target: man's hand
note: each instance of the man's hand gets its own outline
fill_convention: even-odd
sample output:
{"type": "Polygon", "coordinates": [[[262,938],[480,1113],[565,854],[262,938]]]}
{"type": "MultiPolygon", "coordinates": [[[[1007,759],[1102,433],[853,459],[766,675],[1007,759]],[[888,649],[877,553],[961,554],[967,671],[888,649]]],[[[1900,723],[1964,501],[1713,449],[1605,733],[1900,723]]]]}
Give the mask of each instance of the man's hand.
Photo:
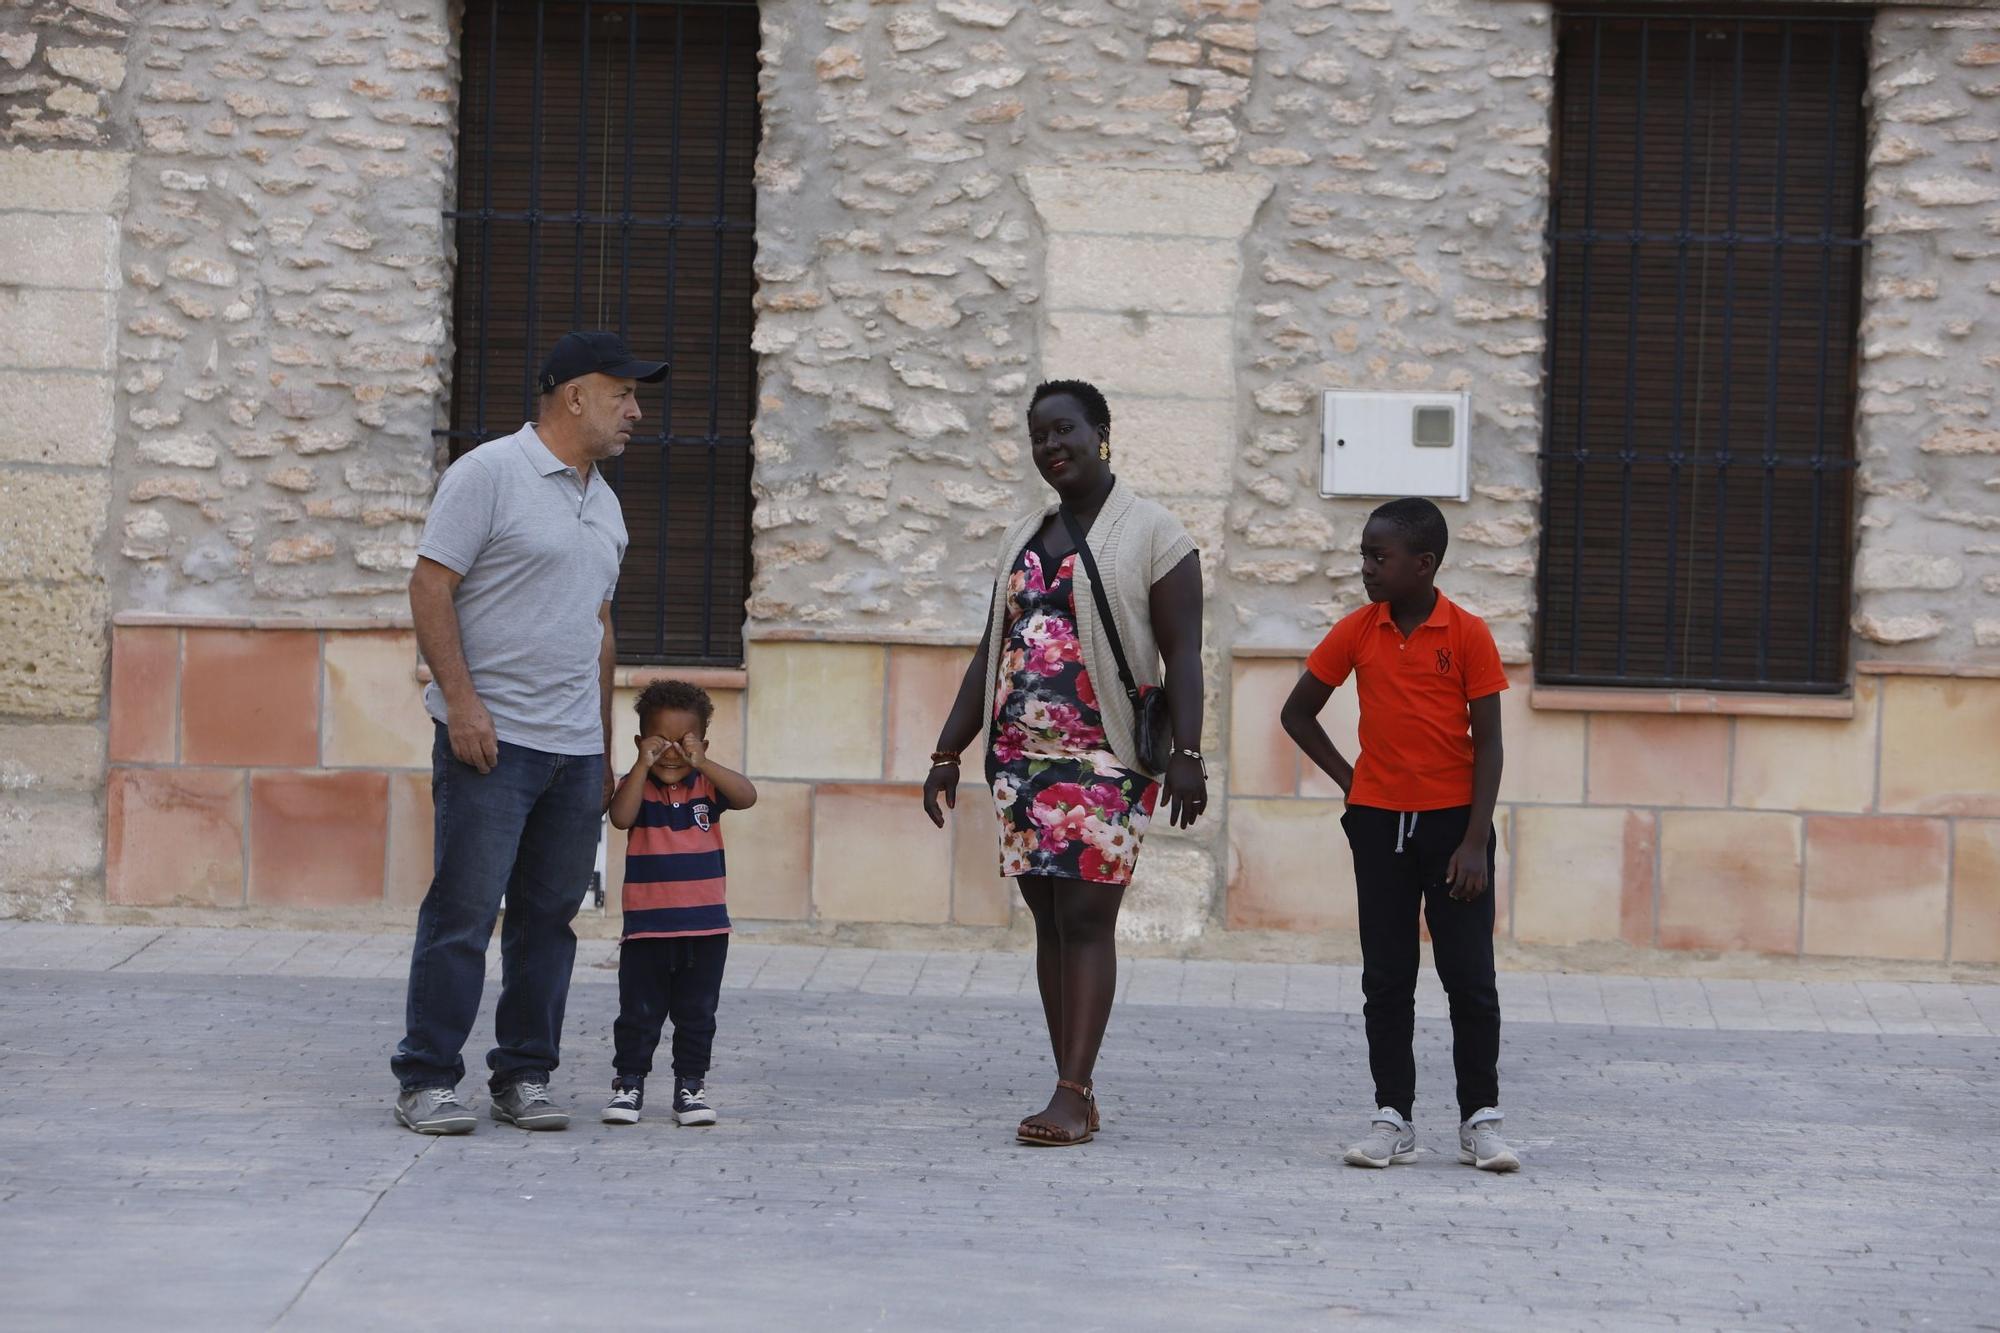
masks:
{"type": "Polygon", "coordinates": [[[608,811],[618,789],[618,778],[607,754],[602,804],[602,809],[608,811]]]}
{"type": "Polygon", "coordinates": [[[1344,800],[1350,796],[1355,774],[1352,764],[1343,762],[1339,771],[1331,775],[1342,792],[1344,800]]]}
{"type": "Polygon", "coordinates": [[[1445,879],[1451,899],[1471,902],[1488,889],[1485,840],[1476,843],[1471,841],[1463,842],[1453,853],[1446,868],[1445,879]]]}
{"type": "Polygon", "coordinates": [[[462,763],[475,768],[482,774],[489,773],[498,763],[497,736],[488,710],[475,694],[456,704],[447,701],[448,735],[453,753],[462,763]]]}
{"type": "Polygon", "coordinates": [[[699,772],[707,758],[706,740],[696,732],[690,731],[679,742],[679,749],[689,765],[699,772]]]}

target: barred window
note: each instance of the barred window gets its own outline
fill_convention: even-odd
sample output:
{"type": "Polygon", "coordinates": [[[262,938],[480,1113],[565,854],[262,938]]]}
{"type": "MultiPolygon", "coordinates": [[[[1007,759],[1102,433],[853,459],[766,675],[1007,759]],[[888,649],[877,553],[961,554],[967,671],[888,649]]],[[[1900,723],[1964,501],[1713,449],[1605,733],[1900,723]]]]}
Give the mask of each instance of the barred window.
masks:
{"type": "Polygon", "coordinates": [[[1537,679],[1550,683],[1832,692],[1846,687],[1853,483],[1867,17],[1666,17],[1568,12],[1560,17],[1554,193],[1550,227],[1550,303],[1537,679]]]}
{"type": "Polygon", "coordinates": [[[640,386],[644,420],[623,456],[604,469],[621,499],[631,539],[613,611],[621,662],[739,664],[749,572],[749,441],[756,365],[751,350],[759,22],[754,4],[470,0],[464,10],[457,199],[449,217],[456,242],[455,351],[448,437],[453,454],[514,430],[535,414],[534,376],[550,344],[569,328],[618,330],[636,355],[671,359],[664,383],[640,386]]]}

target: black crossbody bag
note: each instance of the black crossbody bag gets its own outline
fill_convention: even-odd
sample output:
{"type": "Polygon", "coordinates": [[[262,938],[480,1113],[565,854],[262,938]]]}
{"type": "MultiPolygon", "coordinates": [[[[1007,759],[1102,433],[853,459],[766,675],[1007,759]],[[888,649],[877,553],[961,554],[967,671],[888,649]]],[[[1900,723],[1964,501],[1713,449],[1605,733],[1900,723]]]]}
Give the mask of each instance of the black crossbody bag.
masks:
{"type": "Polygon", "coordinates": [[[1121,681],[1134,710],[1134,732],[1140,765],[1154,774],[1164,772],[1175,748],[1166,690],[1156,686],[1139,686],[1130,668],[1099,571],[1084,534],[1074,515],[1064,506],[1059,511],[1087,573],[1097,610],[1108,638],[1121,681]]]}

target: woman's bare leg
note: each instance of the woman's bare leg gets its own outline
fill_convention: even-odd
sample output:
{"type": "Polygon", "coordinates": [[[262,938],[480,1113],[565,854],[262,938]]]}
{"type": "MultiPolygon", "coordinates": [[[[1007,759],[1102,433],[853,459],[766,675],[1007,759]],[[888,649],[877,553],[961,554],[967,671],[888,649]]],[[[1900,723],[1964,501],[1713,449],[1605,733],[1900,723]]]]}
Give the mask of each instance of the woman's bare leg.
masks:
{"type": "MultiPolygon", "coordinates": [[[[1055,1037],[1059,1077],[1090,1087],[1096,1060],[1114,1000],[1117,977],[1115,926],[1124,891],[1122,886],[1064,881],[1051,885],[1056,929],[1060,947],[1059,983],[1062,1007],[1055,1037]]],[[[1088,1128],[1090,1105],[1081,1095],[1058,1087],[1047,1108],[1032,1119],[1081,1135],[1088,1128]]]]}
{"type": "Polygon", "coordinates": [[[1060,1069],[1062,1056],[1061,1039],[1063,1008],[1060,937],[1058,933],[1053,884],[1048,878],[1037,876],[1021,876],[1018,881],[1022,895],[1034,920],[1036,935],[1036,976],[1054,1057],[1060,1069]]]}

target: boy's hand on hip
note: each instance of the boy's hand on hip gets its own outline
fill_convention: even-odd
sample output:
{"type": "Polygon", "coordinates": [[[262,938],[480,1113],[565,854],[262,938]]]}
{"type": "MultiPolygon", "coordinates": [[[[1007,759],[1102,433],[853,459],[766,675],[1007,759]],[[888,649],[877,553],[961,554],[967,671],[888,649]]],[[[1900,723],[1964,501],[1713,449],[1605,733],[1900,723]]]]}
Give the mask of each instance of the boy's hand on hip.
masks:
{"type": "Polygon", "coordinates": [[[448,737],[453,753],[460,761],[484,774],[496,767],[498,759],[497,737],[490,714],[484,704],[474,694],[455,706],[447,704],[448,724],[448,737]]]}
{"type": "Polygon", "coordinates": [[[1453,852],[1446,869],[1445,880],[1449,888],[1449,897],[1461,901],[1473,901],[1489,888],[1486,861],[1486,848],[1483,839],[1480,843],[1464,842],[1453,852]]]}

